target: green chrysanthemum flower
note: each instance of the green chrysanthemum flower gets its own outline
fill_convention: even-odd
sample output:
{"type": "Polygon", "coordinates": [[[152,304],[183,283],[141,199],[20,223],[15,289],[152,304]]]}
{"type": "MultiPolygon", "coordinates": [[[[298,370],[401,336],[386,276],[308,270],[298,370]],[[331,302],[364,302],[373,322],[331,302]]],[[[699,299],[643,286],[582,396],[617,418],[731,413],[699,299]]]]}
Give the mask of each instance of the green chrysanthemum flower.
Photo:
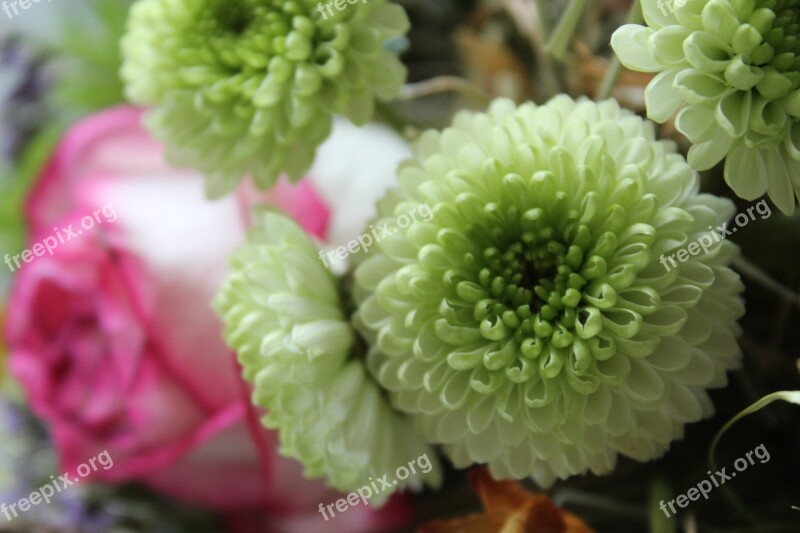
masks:
{"type": "Polygon", "coordinates": [[[423,483],[439,486],[441,475],[434,453],[422,440],[406,417],[392,410],[381,390],[367,373],[364,363],[358,359],[355,334],[343,313],[337,286],[331,273],[322,266],[317,250],[302,229],[283,216],[266,212],[260,218],[260,225],[250,232],[247,245],[235,255],[232,272],[215,300],[215,306],[224,323],[227,343],[237,352],[247,380],[254,383],[253,402],[269,411],[262,420],[266,427],[280,431],[281,453],[302,461],[307,477],[327,477],[331,486],[344,491],[354,490],[368,483],[370,476],[376,479],[427,453],[434,467],[428,474],[408,477],[373,501],[381,502],[395,489],[420,488],[423,483]]]}
{"type": "Polygon", "coordinates": [[[800,0],[643,0],[644,15],[649,27],[625,25],[612,37],[612,46],[626,68],[645,72],[659,72],[645,92],[648,116],[659,123],[667,120],[679,107],[684,106],[677,120],[677,126],[694,144],[689,154],[689,163],[697,170],[707,170],[727,156],[725,179],[739,197],[752,200],[766,193],[786,215],[795,212],[795,196],[800,197],[800,0]]]}
{"type": "Polygon", "coordinates": [[[373,115],[375,100],[395,97],[407,74],[398,57],[383,48],[385,42],[407,32],[408,20],[401,6],[382,0],[348,3],[343,11],[332,9],[332,15],[316,0],[139,0],[131,10],[128,33],[123,40],[124,63],[122,71],[128,97],[136,103],[156,106],[148,121],[155,135],[169,145],[171,159],[197,167],[209,175],[209,194],[216,197],[232,189],[247,173],[263,188],[271,186],[282,172],[297,181],[308,170],[317,147],[330,133],[334,113],[346,114],[355,124],[365,124],[373,115]]]}
{"type": "Polygon", "coordinates": [[[730,201],[698,192],[698,178],[670,142],[655,141],[653,124],[619,108],[615,100],[598,103],[561,96],[540,107],[498,100],[487,114],[461,113],[444,133],[427,132],[417,144],[415,158],[400,169],[400,188],[379,203],[380,224],[426,203],[435,214],[383,239],[356,271],[357,321],[373,347],[368,357],[369,369],[391,394],[395,407],[413,415],[429,442],[442,443],[457,467],[486,462],[496,477],[532,477],[542,484],[589,470],[600,474],[612,470],[618,452],[642,461],[661,455],[686,424],[708,415],[714,410],[704,389],[726,384],[726,371],[739,363],[737,319],[743,314],[740,278],[727,266],[738,249],[730,242],[717,242],[705,253],[671,265],[668,256],[734,214],[730,201]]]}

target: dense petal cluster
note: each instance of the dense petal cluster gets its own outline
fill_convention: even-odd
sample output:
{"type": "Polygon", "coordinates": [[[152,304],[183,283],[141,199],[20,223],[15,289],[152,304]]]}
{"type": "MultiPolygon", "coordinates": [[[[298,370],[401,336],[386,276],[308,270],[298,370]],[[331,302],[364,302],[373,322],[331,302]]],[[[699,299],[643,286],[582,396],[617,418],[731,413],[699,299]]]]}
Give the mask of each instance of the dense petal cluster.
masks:
{"type": "Polygon", "coordinates": [[[405,79],[405,69],[395,55],[383,48],[383,43],[408,31],[408,20],[401,6],[381,0],[345,4],[346,9],[328,11],[316,0],[140,0],[131,9],[128,32],[123,40],[124,62],[122,72],[128,97],[137,104],[156,106],[147,121],[156,136],[170,145],[171,158],[209,173],[209,193],[215,197],[231,190],[244,175],[251,174],[262,188],[270,187],[283,172],[294,180],[301,178],[312,162],[316,148],[330,133],[334,113],[344,114],[359,125],[372,117],[376,100],[394,97],[405,79]]]}
{"type": "Polygon", "coordinates": [[[734,214],[730,201],[698,192],[698,177],[670,142],[655,141],[653,124],[621,109],[614,100],[598,103],[561,96],[542,106],[497,100],[486,114],[460,113],[449,130],[425,133],[415,147],[415,157],[400,168],[400,187],[379,203],[380,224],[425,203],[435,213],[429,222],[419,221],[382,239],[356,271],[357,323],[372,346],[367,364],[398,408],[413,415],[429,442],[442,443],[457,467],[487,462],[495,478],[531,476],[543,484],[589,470],[601,474],[613,468],[618,452],[643,461],[662,454],[688,423],[709,415],[713,408],[705,389],[725,385],[727,371],[739,363],[737,319],[743,314],[740,279],[727,265],[738,249],[724,240],[684,263],[662,266],[660,257],[688,244],[734,214]]]}
{"type": "MultiPolygon", "coordinates": [[[[304,232],[286,217],[266,212],[260,215],[260,223],[249,235],[248,243],[234,258],[233,271],[218,295],[215,305],[224,323],[227,342],[238,354],[246,379],[254,384],[253,402],[269,410],[262,421],[268,428],[280,430],[281,453],[302,461],[307,477],[325,477],[333,487],[345,491],[353,490],[425,454],[434,459],[434,453],[416,433],[410,420],[393,411],[381,390],[368,374],[363,361],[356,357],[356,337],[342,310],[337,286],[331,273],[323,267],[316,248],[304,232]]],[[[438,486],[441,475],[437,464],[426,476],[413,476],[393,487],[419,489],[423,483],[438,486]]],[[[385,498],[392,492],[388,489],[379,498],[385,498]]]]}
{"type": "Polygon", "coordinates": [[[697,170],[709,169],[726,157],[725,180],[740,197],[751,200],[766,193],[784,213],[791,214],[795,208],[795,197],[800,198],[800,0],[695,0],[680,2],[669,0],[642,0],[647,27],[626,24],[614,34],[611,44],[625,66],[634,70],[659,73],[646,89],[646,103],[649,117],[659,122],[665,121],[682,106],[677,122],[678,129],[694,143],[689,155],[689,163],[697,170]]]}

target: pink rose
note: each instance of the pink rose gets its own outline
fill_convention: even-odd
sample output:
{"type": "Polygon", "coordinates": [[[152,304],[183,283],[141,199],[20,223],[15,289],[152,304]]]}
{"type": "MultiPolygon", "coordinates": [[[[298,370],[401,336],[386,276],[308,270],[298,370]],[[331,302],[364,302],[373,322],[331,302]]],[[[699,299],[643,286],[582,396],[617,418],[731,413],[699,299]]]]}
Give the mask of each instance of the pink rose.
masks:
{"type": "Polygon", "coordinates": [[[136,480],[183,500],[227,511],[259,508],[270,519],[269,531],[302,531],[326,526],[341,531],[374,531],[403,521],[409,515],[401,499],[377,512],[359,505],[325,524],[316,507],[342,497],[317,482],[303,480],[299,463],[278,456],[276,435],[261,428],[234,356],[221,340],[221,327],[209,304],[226,273],[229,254],[243,242],[252,204],[267,202],[288,212],[310,233],[324,238],[330,213],[307,181],[297,186],[282,184],[266,195],[244,186],[227,198],[213,202],[205,200],[202,177],[192,171],[172,168],[164,163],[162,148],[139,126],[141,111],[123,106],[94,116],[70,129],[32,192],[27,206],[32,254],[21,254],[7,315],[6,334],[11,370],[22,384],[34,412],[49,425],[64,471],[71,471],[107,449],[114,467],[96,470],[92,479],[110,482],[136,480]]]}

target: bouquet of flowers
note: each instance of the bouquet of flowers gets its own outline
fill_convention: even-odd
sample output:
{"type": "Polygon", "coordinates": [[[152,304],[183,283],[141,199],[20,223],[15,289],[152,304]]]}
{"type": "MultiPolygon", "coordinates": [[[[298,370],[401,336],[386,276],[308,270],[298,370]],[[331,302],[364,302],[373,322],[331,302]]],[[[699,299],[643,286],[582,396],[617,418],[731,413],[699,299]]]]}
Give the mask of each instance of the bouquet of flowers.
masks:
{"type": "Polygon", "coordinates": [[[0,214],[3,380],[0,390],[0,529],[14,531],[447,532],[797,531],[797,454],[800,394],[800,338],[789,323],[800,319],[796,248],[800,238],[800,3],[795,0],[396,0],[151,0],[2,3],[0,22],[0,214]]]}

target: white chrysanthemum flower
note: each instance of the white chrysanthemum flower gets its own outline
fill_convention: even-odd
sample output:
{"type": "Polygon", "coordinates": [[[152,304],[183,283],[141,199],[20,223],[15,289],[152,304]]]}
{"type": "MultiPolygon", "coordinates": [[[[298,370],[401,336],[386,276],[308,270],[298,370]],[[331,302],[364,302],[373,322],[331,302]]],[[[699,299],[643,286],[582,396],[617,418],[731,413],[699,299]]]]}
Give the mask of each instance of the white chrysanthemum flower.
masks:
{"type": "Polygon", "coordinates": [[[743,313],[740,278],[728,267],[737,247],[729,242],[715,242],[707,252],[665,268],[660,259],[688,245],[733,215],[732,202],[699,192],[698,178],[671,142],[656,141],[653,126],[611,101],[598,103],[561,96],[542,106],[498,100],[487,114],[461,113],[444,133],[427,132],[416,145],[415,157],[401,168],[398,188],[379,202],[380,224],[427,204],[434,212],[429,221],[419,220],[381,240],[356,271],[357,321],[373,348],[368,357],[368,366],[398,408],[412,415],[430,443],[442,443],[457,467],[486,462],[496,478],[531,476],[542,485],[590,470],[601,475],[613,469],[618,453],[643,461],[662,455],[688,424],[710,415],[713,408],[705,389],[725,385],[726,371],[739,365],[737,320],[743,313]]]}
{"type": "MultiPolygon", "coordinates": [[[[248,238],[248,244],[235,255],[232,272],[215,301],[215,305],[224,323],[227,342],[238,354],[246,379],[254,384],[253,403],[269,410],[263,420],[264,426],[280,431],[281,453],[302,461],[307,477],[325,477],[333,487],[345,491],[355,490],[425,454],[433,459],[435,453],[416,433],[409,419],[392,410],[382,391],[367,373],[364,363],[359,357],[356,336],[345,315],[335,279],[320,261],[317,249],[306,234],[290,220],[278,214],[264,212],[248,238]]],[[[442,478],[437,464],[425,476],[412,476],[380,494],[372,503],[383,501],[394,489],[418,489],[425,483],[436,487],[442,478]]]]}

